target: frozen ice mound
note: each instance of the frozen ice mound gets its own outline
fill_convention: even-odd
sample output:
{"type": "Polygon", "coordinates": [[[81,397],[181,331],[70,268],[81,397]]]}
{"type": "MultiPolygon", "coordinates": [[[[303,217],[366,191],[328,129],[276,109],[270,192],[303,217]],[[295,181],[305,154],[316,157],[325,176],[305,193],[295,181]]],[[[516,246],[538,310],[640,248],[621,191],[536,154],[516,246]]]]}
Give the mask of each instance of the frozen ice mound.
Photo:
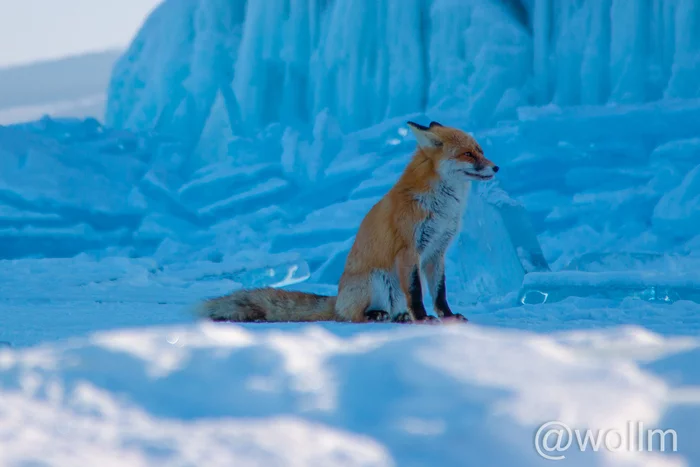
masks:
{"type": "Polygon", "coordinates": [[[464,216],[461,231],[448,254],[447,263],[447,288],[455,297],[454,302],[465,305],[504,296],[520,287],[526,273],[549,269],[527,215],[523,215],[522,205],[513,200],[500,188],[494,184],[474,184],[467,210],[464,216]]]}
{"type": "Polygon", "coordinates": [[[319,116],[330,113],[344,132],[368,127],[390,118],[424,110],[468,112],[473,121],[489,122],[514,113],[514,106],[525,102],[530,64],[527,58],[533,44],[526,28],[499,2],[410,1],[380,0],[373,8],[339,1],[266,5],[240,1],[208,1],[196,3],[179,0],[168,0],[155,10],[115,68],[109,92],[106,123],[116,128],[151,129],[182,135],[195,150],[196,162],[202,165],[220,160],[227,149],[210,138],[215,135],[247,135],[276,122],[299,129],[305,125],[312,126],[319,116]],[[365,28],[360,36],[358,26],[361,22],[365,28]],[[414,33],[422,28],[426,34],[414,33]]]}
{"type": "Polygon", "coordinates": [[[170,135],[183,143],[171,161],[163,151],[156,167],[150,167],[130,199],[148,213],[132,238],[121,240],[141,256],[158,250],[164,261],[173,244],[180,258],[218,259],[235,249],[273,254],[292,251],[307,262],[312,282],[335,284],[363,213],[391,187],[414,147],[403,126],[406,119],[443,121],[475,132],[490,158],[505,169],[498,175],[501,191],[475,192],[463,233],[449,254],[450,286],[467,303],[508,294],[531,272],[560,271],[581,255],[619,251],[693,255],[700,238],[693,230],[697,209],[696,173],[700,110],[696,82],[700,81],[693,0],[628,5],[624,2],[396,0],[380,0],[371,7],[342,1],[261,3],[252,2],[167,0],[154,11],[116,66],[111,81],[106,122],[116,128],[170,135]]]}
{"type": "Polygon", "coordinates": [[[688,239],[698,235],[698,226],[700,226],[700,164],[687,173],[680,184],[665,194],[654,208],[653,219],[654,230],[660,234],[679,239],[688,239]]]}
{"type": "Polygon", "coordinates": [[[138,184],[148,170],[154,143],[129,132],[108,130],[92,119],[56,121],[45,117],[42,121],[21,125],[0,127],[0,220],[0,258],[14,258],[28,256],[71,256],[90,248],[99,249],[125,241],[144,215],[146,206],[138,189],[138,184]]]}
{"type": "Polygon", "coordinates": [[[154,11],[116,66],[111,81],[106,119],[108,126],[138,130],[153,129],[183,138],[192,150],[192,164],[199,167],[222,160],[228,154],[227,139],[249,136],[275,122],[304,133],[320,118],[333,118],[344,132],[364,128],[395,117],[418,112],[457,114],[473,126],[487,127],[515,116],[518,108],[529,105],[600,106],[607,104],[637,104],[664,99],[692,99],[700,97],[696,84],[700,77],[693,0],[642,3],[610,2],[463,0],[379,0],[370,9],[363,3],[352,4],[342,1],[265,3],[211,0],[205,1],[167,0],[154,11]]]}
{"type": "Polygon", "coordinates": [[[143,464],[260,466],[293,463],[312,466],[389,466],[425,463],[444,466],[483,465],[546,466],[533,447],[533,435],[544,422],[557,419],[574,429],[615,430],[627,434],[629,419],[654,429],[671,427],[677,431],[678,449],[672,457],[634,448],[624,456],[608,450],[566,451],[567,465],[630,467],[696,465],[698,452],[682,439],[692,439],[697,425],[697,356],[700,343],[696,338],[664,337],[636,327],[547,335],[513,330],[505,331],[474,326],[394,327],[378,332],[365,327],[329,326],[247,327],[206,323],[199,325],[157,327],[94,334],[87,338],[22,350],[0,349],[0,423],[1,465],[31,464],[51,459],[52,465],[100,464],[109,459],[132,459],[143,464]],[[455,435],[469,433],[455,444],[455,435]]]}
{"type": "Polygon", "coordinates": [[[700,256],[647,252],[620,251],[613,253],[595,252],[584,254],[574,259],[562,271],[528,274],[524,280],[518,298],[519,303],[526,305],[558,302],[569,297],[601,298],[614,300],[639,299],[647,302],[671,304],[680,301],[700,303],[700,256]]]}
{"type": "Polygon", "coordinates": [[[533,275],[525,279],[518,298],[528,303],[560,300],[568,296],[632,297],[670,303],[679,300],[698,300],[696,283],[678,285],[688,270],[686,263],[696,266],[698,234],[693,229],[699,213],[696,187],[698,144],[695,136],[700,129],[700,104],[696,99],[636,106],[521,109],[521,119],[515,131],[505,128],[488,131],[485,137],[493,158],[507,160],[499,177],[511,196],[524,204],[531,216],[545,259],[554,273],[533,275]],[[590,261],[597,266],[587,270],[585,264],[590,261]],[[570,275],[571,268],[582,272],[570,275]]]}
{"type": "Polygon", "coordinates": [[[533,273],[526,276],[519,294],[519,302],[523,304],[539,304],[556,302],[573,296],[621,300],[630,298],[659,303],[672,303],[683,300],[700,303],[700,274],[675,276],[664,272],[628,271],[583,272],[579,271],[559,271],[555,273],[533,273]]]}
{"type": "Polygon", "coordinates": [[[267,163],[248,165],[241,165],[230,162],[223,163],[206,166],[193,174],[190,180],[178,189],[179,198],[183,203],[196,209],[213,204],[229,197],[243,188],[254,188],[258,181],[269,178],[281,176],[279,164],[267,163]]]}
{"type": "MultiPolygon", "coordinates": [[[[315,284],[336,284],[359,224],[371,207],[396,182],[416,144],[404,131],[407,116],[345,135],[318,130],[334,126],[326,117],[318,122],[317,131],[290,139],[277,125],[259,133],[253,140],[260,142],[260,161],[249,165],[232,156],[196,170],[188,165],[180,144],[156,134],[138,134],[104,128],[91,122],[45,120],[27,125],[4,128],[6,163],[14,178],[5,180],[15,194],[2,198],[6,205],[0,213],[0,233],[6,240],[0,252],[6,258],[30,256],[71,256],[85,251],[96,252],[119,248],[117,255],[152,256],[162,265],[184,262],[225,262],[231,271],[244,270],[235,282],[238,286],[284,284],[286,261],[275,256],[290,254],[300,273],[289,278],[293,283],[308,278],[315,284]],[[233,265],[232,258],[253,258],[257,253],[271,262],[242,268],[233,265]],[[22,165],[23,154],[33,151],[46,165],[22,165]],[[314,172],[295,162],[298,157],[316,163],[314,172]],[[40,184],[41,177],[49,177],[44,167],[52,169],[53,184],[40,184]],[[266,268],[283,268],[272,277],[265,276],[266,268]],[[74,166],[87,166],[78,174],[74,166]],[[27,185],[11,185],[22,179],[27,185]]],[[[448,289],[458,303],[466,305],[502,297],[519,290],[528,272],[560,271],[582,255],[615,251],[690,254],[700,237],[693,233],[696,169],[688,167],[696,144],[690,136],[697,129],[698,103],[690,101],[665,107],[656,104],[606,109],[522,109],[522,120],[476,134],[490,158],[503,167],[496,183],[474,184],[462,231],[448,254],[448,289]],[[636,125],[650,134],[643,145],[635,133],[610,131],[636,125]],[[654,125],[677,120],[673,133],[653,132],[654,125]],[[575,128],[592,128],[590,141],[581,139],[575,128]],[[659,184],[660,166],[668,168],[669,175],[659,184]]],[[[639,263],[628,269],[633,272],[650,268],[639,263]]],[[[466,121],[454,120],[454,126],[467,126],[466,121]]]]}

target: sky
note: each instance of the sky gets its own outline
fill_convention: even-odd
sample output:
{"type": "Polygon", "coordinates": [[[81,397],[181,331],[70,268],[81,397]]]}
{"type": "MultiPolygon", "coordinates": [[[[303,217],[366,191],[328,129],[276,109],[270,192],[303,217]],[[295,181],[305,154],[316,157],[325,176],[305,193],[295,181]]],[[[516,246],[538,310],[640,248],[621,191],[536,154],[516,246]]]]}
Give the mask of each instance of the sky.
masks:
{"type": "Polygon", "coordinates": [[[4,67],[95,51],[126,47],[149,13],[162,0],[0,0],[0,67],[4,67]]]}

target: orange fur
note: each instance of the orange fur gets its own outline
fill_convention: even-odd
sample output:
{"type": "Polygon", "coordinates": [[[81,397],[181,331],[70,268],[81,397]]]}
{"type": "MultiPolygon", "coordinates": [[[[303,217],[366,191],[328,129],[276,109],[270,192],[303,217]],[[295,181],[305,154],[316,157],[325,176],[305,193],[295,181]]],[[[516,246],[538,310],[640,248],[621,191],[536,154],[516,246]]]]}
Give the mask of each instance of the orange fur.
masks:
{"type": "MultiPolygon", "coordinates": [[[[489,179],[499,170],[484,156],[482,149],[472,137],[460,130],[433,123],[428,128],[408,122],[418,140],[419,146],[397,183],[368,213],[361,223],[339,282],[337,298],[272,289],[241,290],[230,295],[205,302],[200,309],[200,314],[214,320],[247,321],[317,321],[328,320],[358,322],[368,321],[366,312],[374,304],[404,304],[411,320],[423,320],[425,312],[418,300],[423,295],[413,276],[422,271],[425,275],[439,315],[453,316],[445,302],[437,302],[441,283],[444,300],[444,253],[453,235],[453,224],[458,227],[462,209],[465,205],[470,180],[489,179]],[[385,285],[388,297],[382,296],[385,285]]],[[[385,312],[396,318],[399,312],[393,309],[385,312]]]]}

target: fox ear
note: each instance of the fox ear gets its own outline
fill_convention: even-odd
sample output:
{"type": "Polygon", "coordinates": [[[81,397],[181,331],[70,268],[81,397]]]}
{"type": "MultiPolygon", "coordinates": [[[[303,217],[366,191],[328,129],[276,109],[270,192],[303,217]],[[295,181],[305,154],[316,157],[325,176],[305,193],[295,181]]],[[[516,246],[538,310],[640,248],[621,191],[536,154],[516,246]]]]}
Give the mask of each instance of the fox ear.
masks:
{"type": "Polygon", "coordinates": [[[423,148],[436,148],[442,146],[442,142],[437,135],[431,132],[431,127],[434,127],[435,122],[431,123],[430,127],[426,127],[417,123],[408,121],[408,126],[412,131],[417,140],[419,146],[423,148]]]}

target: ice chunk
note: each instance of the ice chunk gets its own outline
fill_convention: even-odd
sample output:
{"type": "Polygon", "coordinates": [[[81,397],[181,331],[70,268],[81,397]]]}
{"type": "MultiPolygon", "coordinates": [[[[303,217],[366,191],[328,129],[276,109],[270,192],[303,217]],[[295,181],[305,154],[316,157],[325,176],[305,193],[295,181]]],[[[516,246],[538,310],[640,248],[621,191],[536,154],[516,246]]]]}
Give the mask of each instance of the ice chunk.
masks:
{"type": "Polygon", "coordinates": [[[0,227],[20,227],[28,225],[37,226],[57,226],[67,223],[57,213],[47,213],[35,212],[5,205],[0,205],[0,227]]]}
{"type": "Polygon", "coordinates": [[[314,283],[325,284],[337,284],[339,281],[345,268],[347,257],[354,242],[355,238],[354,236],[343,242],[338,243],[331,254],[313,274],[311,279],[314,283]]]}
{"type": "Polygon", "coordinates": [[[650,166],[656,174],[650,184],[651,188],[661,193],[665,193],[671,189],[677,187],[681,182],[689,171],[693,169],[700,160],[700,138],[691,138],[693,139],[675,140],[659,146],[650,154],[650,166]]]}
{"type": "Polygon", "coordinates": [[[70,257],[87,250],[102,249],[108,246],[124,242],[129,237],[129,231],[125,229],[110,231],[97,231],[87,224],[80,224],[63,227],[39,227],[27,226],[19,228],[0,228],[0,258],[7,259],[42,256],[59,258],[70,257]]]}
{"type": "Polygon", "coordinates": [[[333,204],[324,208],[309,213],[301,224],[290,227],[274,236],[272,246],[272,251],[278,252],[332,242],[343,241],[354,235],[357,231],[363,218],[380,198],[364,198],[366,199],[355,200],[333,204]]]}
{"type": "Polygon", "coordinates": [[[508,227],[498,208],[487,200],[488,189],[474,186],[463,221],[462,230],[448,254],[448,290],[453,291],[458,302],[466,304],[487,300],[496,296],[502,296],[519,288],[526,273],[518,253],[516,246],[512,243],[508,228],[517,228],[515,216],[511,218],[512,223],[508,227]]]}
{"type": "Polygon", "coordinates": [[[700,164],[686,175],[681,185],[664,195],[654,209],[653,220],[654,231],[674,239],[687,239],[697,234],[700,223],[700,164]]]}
{"type": "Polygon", "coordinates": [[[699,265],[685,260],[682,256],[648,252],[637,252],[622,251],[618,252],[592,252],[584,254],[574,259],[566,266],[565,270],[592,272],[640,270],[672,271],[676,273],[681,273],[687,263],[689,267],[687,271],[691,271],[699,265]]]}
{"type": "Polygon", "coordinates": [[[189,206],[205,206],[229,197],[246,189],[252,188],[255,184],[263,182],[271,178],[281,175],[281,171],[278,165],[269,163],[246,165],[240,165],[227,162],[204,167],[195,173],[191,180],[178,189],[178,194],[181,201],[189,206]]]}
{"type": "Polygon", "coordinates": [[[53,138],[30,133],[20,128],[10,127],[0,127],[0,185],[1,197],[16,206],[33,207],[35,211],[60,210],[80,210],[84,217],[89,217],[91,213],[120,216],[138,214],[139,210],[128,204],[127,195],[132,187],[129,183],[140,176],[143,172],[143,165],[137,162],[132,168],[135,172],[130,178],[123,173],[115,177],[113,173],[88,161],[94,156],[87,151],[61,144],[53,138]],[[77,185],[74,180],[82,180],[77,185]]]}
{"type": "Polygon", "coordinates": [[[556,273],[532,273],[525,276],[519,295],[519,302],[523,304],[536,304],[556,302],[571,296],[605,298],[619,300],[629,297],[654,302],[671,303],[681,300],[700,302],[700,277],[697,272],[693,274],[673,275],[665,272],[661,273],[653,271],[610,271],[602,272],[560,271],[556,273]]]}
{"type": "Polygon", "coordinates": [[[517,252],[525,272],[548,271],[549,267],[543,253],[531,221],[530,216],[522,204],[509,197],[506,192],[494,184],[483,186],[481,193],[486,199],[488,203],[497,208],[500,214],[512,245],[517,252]]]}
{"type": "Polygon", "coordinates": [[[271,178],[246,191],[235,194],[227,198],[204,207],[198,210],[199,214],[204,216],[218,218],[235,214],[242,214],[252,212],[262,208],[276,201],[278,202],[293,189],[292,185],[286,180],[278,178],[271,178]]]}
{"type": "Polygon", "coordinates": [[[240,276],[239,281],[245,285],[251,287],[259,287],[263,286],[276,287],[282,287],[292,285],[304,281],[309,278],[310,274],[308,264],[304,261],[300,260],[295,262],[267,268],[262,271],[247,271],[245,275],[240,276]]]}
{"type": "Polygon", "coordinates": [[[289,128],[284,132],[283,143],[282,165],[286,175],[299,184],[316,183],[323,175],[324,171],[337,156],[342,147],[342,134],[336,122],[325,109],[316,117],[312,132],[312,141],[305,141],[298,132],[289,128]]]}
{"type": "Polygon", "coordinates": [[[225,279],[231,280],[241,284],[245,288],[274,287],[284,287],[302,282],[309,278],[310,274],[308,265],[304,260],[298,260],[269,265],[255,268],[241,267],[236,270],[223,272],[218,274],[208,274],[197,279],[207,281],[225,279]]]}

